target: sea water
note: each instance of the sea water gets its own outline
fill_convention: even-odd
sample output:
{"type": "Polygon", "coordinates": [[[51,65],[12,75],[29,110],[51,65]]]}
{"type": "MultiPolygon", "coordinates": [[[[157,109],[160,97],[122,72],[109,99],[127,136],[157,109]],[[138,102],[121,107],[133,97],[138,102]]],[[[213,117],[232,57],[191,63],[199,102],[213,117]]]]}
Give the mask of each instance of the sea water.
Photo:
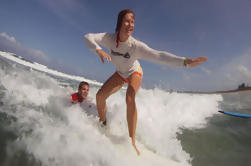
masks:
{"type": "MultiPolygon", "coordinates": [[[[218,113],[218,110],[251,114],[251,93],[227,94],[223,95],[215,94],[197,94],[171,93],[158,88],[150,89],[140,89],[137,95],[136,100],[138,111],[138,120],[136,134],[136,140],[142,157],[138,157],[130,144],[126,119],[125,89],[122,89],[110,97],[107,101],[108,110],[107,115],[108,124],[106,128],[101,128],[97,117],[89,113],[96,110],[88,110],[77,104],[70,104],[70,94],[77,91],[79,81],[75,81],[71,79],[49,75],[15,63],[0,58],[0,166],[16,166],[20,165],[33,166],[43,165],[48,166],[84,166],[90,166],[147,165],[151,166],[162,165],[173,165],[168,162],[173,161],[179,165],[208,166],[232,166],[241,165],[246,166],[251,164],[251,120],[231,117],[218,113]],[[144,152],[153,154],[144,158],[144,152]]],[[[91,84],[89,94],[91,101],[95,102],[95,95],[100,86],[91,84]]]]}

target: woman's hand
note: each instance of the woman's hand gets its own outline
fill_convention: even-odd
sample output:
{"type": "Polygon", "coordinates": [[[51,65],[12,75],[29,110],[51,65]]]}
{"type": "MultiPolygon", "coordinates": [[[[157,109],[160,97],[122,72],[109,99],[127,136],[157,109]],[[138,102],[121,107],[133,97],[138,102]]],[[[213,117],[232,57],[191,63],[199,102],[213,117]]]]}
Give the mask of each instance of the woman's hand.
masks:
{"type": "Polygon", "coordinates": [[[207,57],[201,56],[200,57],[188,59],[186,59],[184,64],[187,66],[192,67],[198,66],[199,65],[206,61],[207,61],[207,57]]]}
{"type": "Polygon", "coordinates": [[[97,49],[99,50],[96,50],[96,53],[99,55],[102,62],[104,65],[104,57],[107,61],[111,61],[111,59],[110,55],[109,55],[101,49],[97,49]]]}

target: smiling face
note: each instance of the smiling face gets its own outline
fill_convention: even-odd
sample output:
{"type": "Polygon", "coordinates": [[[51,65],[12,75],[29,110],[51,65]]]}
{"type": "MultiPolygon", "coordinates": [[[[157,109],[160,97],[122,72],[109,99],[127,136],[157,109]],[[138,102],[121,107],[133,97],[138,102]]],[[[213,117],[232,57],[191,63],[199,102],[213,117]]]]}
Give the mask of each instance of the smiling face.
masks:
{"type": "Polygon", "coordinates": [[[89,88],[89,86],[85,84],[83,85],[82,85],[80,89],[78,91],[79,96],[84,100],[86,100],[88,96],[89,88]]]}
{"type": "Polygon", "coordinates": [[[123,41],[127,40],[129,36],[131,36],[133,32],[134,28],[134,21],[135,23],[134,14],[132,13],[127,13],[123,18],[123,19],[120,30],[120,40],[123,41]]]}

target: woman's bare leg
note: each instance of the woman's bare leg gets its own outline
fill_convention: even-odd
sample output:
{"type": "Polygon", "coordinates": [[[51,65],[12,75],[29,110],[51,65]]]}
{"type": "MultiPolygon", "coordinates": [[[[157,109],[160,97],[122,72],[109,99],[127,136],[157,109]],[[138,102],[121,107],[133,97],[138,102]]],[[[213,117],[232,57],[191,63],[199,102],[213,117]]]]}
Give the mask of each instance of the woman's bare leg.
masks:
{"type": "Polygon", "coordinates": [[[128,124],[129,136],[130,136],[132,140],[132,144],[136,151],[139,156],[140,154],[140,153],[136,146],[135,141],[135,136],[137,120],[137,110],[135,101],[135,97],[137,92],[140,87],[142,80],[142,78],[135,74],[133,74],[129,77],[129,81],[126,95],[127,113],[127,120],[128,124]]]}
{"type": "Polygon", "coordinates": [[[106,121],[106,109],[107,111],[106,104],[106,99],[112,94],[116,92],[122,87],[124,83],[119,77],[117,74],[113,74],[103,85],[99,90],[96,95],[96,100],[97,108],[100,120],[102,122],[106,121]]]}

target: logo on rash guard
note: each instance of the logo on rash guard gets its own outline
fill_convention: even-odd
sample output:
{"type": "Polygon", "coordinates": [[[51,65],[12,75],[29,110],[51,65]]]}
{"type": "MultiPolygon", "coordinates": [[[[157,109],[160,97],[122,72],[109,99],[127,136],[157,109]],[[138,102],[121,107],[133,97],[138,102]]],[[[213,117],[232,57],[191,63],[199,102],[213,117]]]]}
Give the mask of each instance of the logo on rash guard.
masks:
{"type": "Polygon", "coordinates": [[[115,56],[121,56],[128,59],[130,58],[130,54],[128,52],[124,54],[118,52],[114,52],[116,51],[111,50],[111,54],[113,54],[115,56]]]}

